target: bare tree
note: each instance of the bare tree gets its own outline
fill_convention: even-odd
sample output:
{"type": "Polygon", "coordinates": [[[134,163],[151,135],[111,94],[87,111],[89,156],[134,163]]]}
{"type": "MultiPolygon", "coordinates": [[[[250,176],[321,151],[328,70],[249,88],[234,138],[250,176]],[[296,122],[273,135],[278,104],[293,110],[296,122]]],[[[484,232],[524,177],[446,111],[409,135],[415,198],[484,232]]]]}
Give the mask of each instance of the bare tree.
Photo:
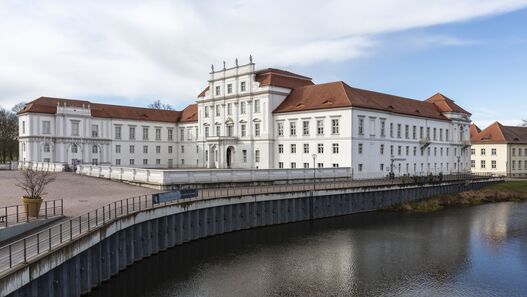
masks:
{"type": "Polygon", "coordinates": [[[26,195],[25,198],[38,199],[47,194],[45,191],[46,186],[51,183],[56,179],[54,174],[48,171],[36,171],[32,169],[25,169],[21,171],[22,177],[17,181],[19,182],[15,185],[25,191],[26,195]]]}
{"type": "Polygon", "coordinates": [[[17,158],[18,154],[18,119],[14,113],[4,109],[0,107],[0,160],[3,164],[7,160],[12,160],[17,158]]]}
{"type": "Polygon", "coordinates": [[[525,120],[522,120],[522,122],[521,126],[526,127],[527,127],[527,120],[523,119],[525,120]]]}
{"type": "Polygon", "coordinates": [[[174,110],[172,106],[169,104],[162,103],[160,100],[155,100],[155,101],[147,106],[147,107],[152,109],[169,110],[174,110]]]}
{"type": "Polygon", "coordinates": [[[12,112],[16,114],[24,108],[26,104],[25,102],[21,102],[17,104],[11,109],[12,112]]]}

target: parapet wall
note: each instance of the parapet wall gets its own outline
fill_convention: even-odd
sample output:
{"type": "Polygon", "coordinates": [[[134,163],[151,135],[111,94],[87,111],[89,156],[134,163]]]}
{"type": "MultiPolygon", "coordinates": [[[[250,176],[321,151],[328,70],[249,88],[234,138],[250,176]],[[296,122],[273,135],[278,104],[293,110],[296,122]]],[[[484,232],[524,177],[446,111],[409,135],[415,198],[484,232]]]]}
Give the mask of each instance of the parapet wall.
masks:
{"type": "Polygon", "coordinates": [[[270,194],[254,195],[232,198],[201,200],[142,211],[119,218],[64,246],[30,263],[11,274],[2,277],[0,281],[0,296],[71,296],[79,296],[88,292],[135,262],[169,248],[198,239],[230,232],[265,226],[351,214],[379,209],[403,202],[413,201],[436,195],[476,189],[497,181],[473,181],[409,187],[389,186],[317,191],[315,196],[309,191],[284,194],[270,194]]]}

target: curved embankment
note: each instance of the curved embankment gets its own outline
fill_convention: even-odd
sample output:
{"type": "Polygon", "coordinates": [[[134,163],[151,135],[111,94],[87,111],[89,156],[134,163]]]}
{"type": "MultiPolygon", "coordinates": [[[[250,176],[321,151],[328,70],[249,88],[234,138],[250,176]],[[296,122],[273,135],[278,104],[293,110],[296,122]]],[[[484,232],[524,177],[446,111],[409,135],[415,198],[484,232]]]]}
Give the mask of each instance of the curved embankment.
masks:
{"type": "Polygon", "coordinates": [[[436,195],[476,189],[497,181],[477,181],[471,183],[463,182],[403,187],[399,186],[382,186],[331,190],[307,191],[282,194],[264,194],[196,201],[189,203],[180,203],[138,212],[113,220],[83,236],[56,249],[50,253],[34,260],[0,279],[0,296],[78,296],[92,289],[135,262],[166,249],[201,238],[250,228],[343,215],[385,208],[398,203],[417,200],[436,195]]]}

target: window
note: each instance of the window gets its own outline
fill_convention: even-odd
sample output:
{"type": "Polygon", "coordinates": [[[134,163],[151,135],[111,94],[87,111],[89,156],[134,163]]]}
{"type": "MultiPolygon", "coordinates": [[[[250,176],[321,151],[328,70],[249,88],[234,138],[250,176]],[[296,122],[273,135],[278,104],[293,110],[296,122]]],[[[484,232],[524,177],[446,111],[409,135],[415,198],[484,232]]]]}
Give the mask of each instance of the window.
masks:
{"type": "Polygon", "coordinates": [[[317,150],[319,154],[323,154],[324,152],[324,145],[321,143],[320,142],[317,146],[317,150]]]}
{"type": "Polygon", "coordinates": [[[246,114],[246,102],[241,102],[240,107],[240,113],[242,114],[246,114]]]}
{"type": "Polygon", "coordinates": [[[380,170],[381,172],[384,171],[384,164],[380,164],[380,170]]]}
{"type": "Polygon", "coordinates": [[[25,129],[26,131],[25,126],[26,128],[25,122],[26,121],[22,121],[22,133],[25,134],[25,129]]]}
{"type": "Polygon", "coordinates": [[[393,127],[393,123],[390,123],[390,136],[392,139],[394,134],[393,127]]]}
{"type": "Polygon", "coordinates": [[[143,140],[148,140],[149,137],[148,136],[149,128],[147,127],[143,127],[143,140]]]}
{"type": "Polygon", "coordinates": [[[401,134],[402,132],[401,133],[402,128],[401,130],[402,125],[401,124],[397,124],[397,138],[401,138],[401,134]]]}
{"type": "Polygon", "coordinates": [[[296,144],[291,144],[290,146],[290,150],[292,154],[296,153],[296,144]]]}
{"type": "Polygon", "coordinates": [[[303,166],[305,169],[309,168],[309,163],[308,162],[304,162],[303,165],[303,166]]]}
{"type": "Polygon", "coordinates": [[[148,154],[148,147],[149,146],[145,145],[143,147],[143,154],[148,154]]]}
{"type": "Polygon", "coordinates": [[[483,157],[484,155],[485,157],[486,151],[483,147],[481,150],[481,154],[483,157]]]}
{"type": "Polygon", "coordinates": [[[135,161],[134,159],[130,159],[129,162],[130,165],[134,165],[135,161]]]}
{"type": "Polygon", "coordinates": [[[134,145],[130,145],[129,148],[129,153],[131,154],[135,153],[135,146],[134,145]]]}
{"type": "Polygon", "coordinates": [[[417,156],[417,148],[415,145],[413,148],[413,155],[416,156],[417,156]]]}
{"type": "Polygon", "coordinates": [[[331,165],[335,168],[338,168],[339,166],[339,164],[338,163],[334,163],[331,165]]]}
{"type": "Polygon", "coordinates": [[[93,158],[92,161],[92,165],[98,165],[98,159],[97,158],[93,158]]]}
{"type": "Polygon", "coordinates": [[[43,147],[43,151],[47,153],[51,152],[50,151],[50,145],[47,143],[45,143],[43,147]]]}
{"type": "Polygon", "coordinates": [[[168,146],[168,153],[171,154],[173,153],[173,146],[168,146]]]}
{"type": "Polygon", "coordinates": [[[290,136],[296,136],[296,122],[290,122],[290,136]]]}
{"type": "Polygon", "coordinates": [[[157,141],[160,141],[161,139],[161,128],[156,128],[155,131],[155,137],[157,141]]]}
{"type": "Polygon", "coordinates": [[[254,125],[255,131],[255,136],[260,136],[260,125],[259,123],[255,123],[255,127],[254,125]]]}
{"type": "Polygon", "coordinates": [[[393,156],[394,154],[394,147],[392,144],[390,147],[390,155],[393,156]]]}
{"type": "Polygon", "coordinates": [[[385,120],[381,120],[380,125],[380,135],[381,137],[385,137],[385,120]]]}
{"type": "Polygon", "coordinates": [[[241,124],[241,136],[244,137],[247,135],[246,126],[245,124],[241,124]]]}
{"type": "Polygon", "coordinates": [[[228,83],[230,84],[227,84],[227,92],[228,94],[232,93],[232,84],[228,83]]]}
{"type": "Polygon", "coordinates": [[[481,166],[481,169],[485,169],[485,160],[481,160],[481,164],[480,162],[481,166]]]}
{"type": "Polygon", "coordinates": [[[161,146],[156,146],[156,154],[160,154],[161,152],[161,146]]]}
{"type": "Polygon", "coordinates": [[[443,141],[443,130],[441,127],[439,130],[439,140],[442,141],[443,141]]]}
{"type": "Polygon", "coordinates": [[[185,159],[181,159],[181,165],[184,165],[185,163],[185,159]]]}
{"type": "Polygon", "coordinates": [[[405,138],[408,139],[409,139],[409,125],[405,125],[405,138]]]}
{"type": "Polygon", "coordinates": [[[430,139],[430,127],[427,127],[426,130],[426,138],[429,139],[430,139]]]}
{"type": "Polygon", "coordinates": [[[215,108],[215,114],[216,116],[220,116],[220,105],[216,105],[215,108]]]}
{"type": "Polygon", "coordinates": [[[98,137],[98,125],[92,125],[92,137],[98,137]]]}
{"type": "Polygon", "coordinates": [[[296,162],[291,162],[291,168],[294,168],[292,169],[296,168],[296,162]]]}
{"type": "Polygon", "coordinates": [[[206,125],[204,129],[205,131],[205,137],[209,137],[209,133],[210,135],[209,131],[209,127],[207,126],[206,125]]]}
{"type": "Polygon", "coordinates": [[[43,121],[42,132],[42,134],[50,134],[50,121],[43,121]]]}
{"type": "Polygon", "coordinates": [[[278,153],[281,154],[283,153],[284,147],[283,149],[283,144],[279,144],[278,147],[278,153]]]}
{"type": "Polygon", "coordinates": [[[333,154],[338,154],[339,152],[339,144],[337,143],[333,143],[332,147],[333,149],[333,154]]]}
{"type": "Polygon", "coordinates": [[[79,136],[79,122],[77,121],[73,121],[71,122],[72,126],[72,130],[71,132],[72,136],[79,136]]]}
{"type": "Polygon", "coordinates": [[[241,92],[247,91],[246,90],[246,82],[244,81],[240,83],[240,88],[241,92]]]}
{"type": "Polygon", "coordinates": [[[221,128],[218,124],[216,127],[216,136],[220,136],[221,128]]]}
{"type": "Polygon", "coordinates": [[[309,135],[309,121],[303,121],[303,135],[309,135]]]}
{"type": "Polygon", "coordinates": [[[199,147],[200,146],[196,145],[196,153],[199,153],[199,147]]]}
{"type": "Polygon", "coordinates": [[[358,153],[361,154],[363,153],[363,145],[364,144],[360,143],[358,145],[358,153]]]}
{"type": "Polygon", "coordinates": [[[277,124],[277,128],[278,136],[283,136],[283,122],[278,122],[277,124]]]}
{"type": "Polygon", "coordinates": [[[364,135],[364,120],[363,118],[359,118],[358,133],[360,135],[364,135]]]}
{"type": "MultiPolygon", "coordinates": [[[[497,154],[497,150],[494,148],[492,148],[491,151],[491,155],[495,156],[497,154]]],[[[474,155],[475,153],[475,152],[472,154],[474,155]]],[[[475,149],[472,150],[476,151],[475,150],[475,149]]]]}
{"type": "Polygon", "coordinates": [[[278,167],[280,168],[284,168],[284,163],[282,162],[278,162],[278,167]]]}
{"type": "Polygon", "coordinates": [[[376,123],[376,119],[372,117],[370,117],[369,126],[369,132],[370,136],[375,136],[376,134],[376,129],[375,127],[376,123]]]}
{"type": "Polygon", "coordinates": [[[243,162],[246,163],[247,161],[247,150],[242,150],[243,162]]]}
{"type": "Polygon", "coordinates": [[[317,163],[317,167],[319,168],[323,168],[324,167],[323,163],[317,163]]]}
{"type": "Polygon", "coordinates": [[[121,145],[116,145],[115,148],[115,153],[121,153],[121,145]]]}
{"type": "Polygon", "coordinates": [[[409,156],[409,146],[406,146],[406,156],[409,156]]]}
{"type": "Polygon", "coordinates": [[[363,171],[363,164],[358,164],[358,171],[361,172],[363,171]]]}
{"type": "Polygon", "coordinates": [[[143,159],[143,165],[148,165],[148,159],[143,159]]]}
{"type": "Polygon", "coordinates": [[[205,118],[208,118],[209,116],[209,106],[205,106],[204,112],[205,114],[205,118]]]}
{"type": "MultiPolygon", "coordinates": [[[[76,144],[73,144],[71,148],[71,152],[74,153],[78,153],[78,148],[76,144]]],[[[25,144],[23,144],[23,151],[25,151],[25,144]]]]}
{"type": "MultiPolygon", "coordinates": [[[[496,160],[492,160],[491,163],[491,167],[492,169],[496,169],[496,160]]],[[[475,163],[473,166],[474,169],[475,165],[475,163]]],[[[474,161],[473,159],[472,161],[474,161]]]]}
{"type": "Polygon", "coordinates": [[[228,125],[227,128],[227,136],[232,137],[233,135],[233,127],[232,125],[228,125]]]}
{"type": "Polygon", "coordinates": [[[256,150],[255,153],[255,162],[258,163],[260,162],[260,150],[256,150]]]}
{"type": "Polygon", "coordinates": [[[412,137],[413,139],[417,139],[417,126],[414,125],[412,128],[412,137]]]}
{"type": "Polygon", "coordinates": [[[216,86],[215,89],[215,95],[218,96],[220,95],[221,91],[220,86],[216,86]]]}
{"type": "Polygon", "coordinates": [[[332,134],[339,134],[339,119],[332,119],[332,134]]]}
{"type": "Polygon", "coordinates": [[[121,138],[121,126],[115,126],[115,139],[120,140],[121,138]]]}
{"type": "Polygon", "coordinates": [[[228,103],[227,106],[227,113],[228,115],[232,115],[232,103],[228,103]]]}
{"type": "Polygon", "coordinates": [[[317,120],[317,135],[323,135],[324,133],[324,120],[317,120]]]}
{"type": "Polygon", "coordinates": [[[160,165],[161,164],[161,160],[160,159],[156,159],[156,165],[160,165]]]}
{"type": "Polygon", "coordinates": [[[433,128],[433,140],[436,141],[437,139],[437,128],[433,128]]]}
{"type": "Polygon", "coordinates": [[[121,160],[120,159],[116,159],[115,162],[116,165],[121,165],[121,160]]]}
{"type": "Polygon", "coordinates": [[[516,162],[514,159],[512,162],[512,169],[515,170],[516,168],[516,162]]]}
{"type": "Polygon", "coordinates": [[[402,153],[402,147],[400,146],[398,146],[398,155],[400,156],[402,153]]]}
{"type": "Polygon", "coordinates": [[[476,151],[473,147],[471,150],[471,155],[475,155],[476,153],[476,151]]]}
{"type": "Polygon", "coordinates": [[[475,160],[471,160],[471,168],[476,168],[476,161],[475,160]]]}
{"type": "Polygon", "coordinates": [[[309,152],[309,145],[308,143],[304,143],[303,145],[303,149],[304,153],[308,154],[309,152]]]}
{"type": "Polygon", "coordinates": [[[516,156],[516,149],[514,148],[512,148],[512,156],[516,156]]]}
{"type": "Polygon", "coordinates": [[[380,154],[383,155],[384,153],[384,144],[381,144],[380,147],[380,154]]]}
{"type": "Polygon", "coordinates": [[[129,139],[131,140],[135,140],[135,127],[129,127],[129,139]]]}
{"type": "Polygon", "coordinates": [[[255,99],[254,102],[254,111],[255,113],[259,113],[260,111],[260,101],[259,99],[255,99]]]}

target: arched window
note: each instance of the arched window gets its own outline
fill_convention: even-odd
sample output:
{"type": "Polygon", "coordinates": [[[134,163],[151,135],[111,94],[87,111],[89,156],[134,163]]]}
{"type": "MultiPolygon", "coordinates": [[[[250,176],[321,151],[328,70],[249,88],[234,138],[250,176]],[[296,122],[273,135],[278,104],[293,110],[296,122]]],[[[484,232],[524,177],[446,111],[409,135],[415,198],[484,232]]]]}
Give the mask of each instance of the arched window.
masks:
{"type": "Polygon", "coordinates": [[[43,151],[47,153],[50,152],[50,145],[47,143],[45,143],[43,147],[43,151]]]}
{"type": "Polygon", "coordinates": [[[78,151],[77,145],[75,144],[74,143],[71,147],[71,152],[73,153],[77,153],[78,151]]]}
{"type": "Polygon", "coordinates": [[[97,154],[98,153],[98,149],[97,145],[93,145],[92,149],[92,153],[97,154]]]}

